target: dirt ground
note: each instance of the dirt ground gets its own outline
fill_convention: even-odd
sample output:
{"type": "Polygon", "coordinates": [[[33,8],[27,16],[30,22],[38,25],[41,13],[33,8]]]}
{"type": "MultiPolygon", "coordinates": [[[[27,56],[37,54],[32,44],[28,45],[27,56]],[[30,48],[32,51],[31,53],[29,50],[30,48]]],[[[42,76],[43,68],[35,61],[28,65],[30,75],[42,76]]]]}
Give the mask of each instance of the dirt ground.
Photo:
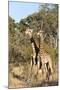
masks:
{"type": "Polygon", "coordinates": [[[42,87],[47,86],[54,86],[58,85],[58,65],[55,65],[54,70],[52,77],[52,79],[48,81],[47,81],[43,75],[42,76],[40,70],[38,74],[37,73],[37,68],[35,65],[31,71],[31,69],[30,64],[21,64],[17,65],[13,64],[9,64],[9,88],[19,88],[32,87],[40,87],[44,86],[42,87]]]}

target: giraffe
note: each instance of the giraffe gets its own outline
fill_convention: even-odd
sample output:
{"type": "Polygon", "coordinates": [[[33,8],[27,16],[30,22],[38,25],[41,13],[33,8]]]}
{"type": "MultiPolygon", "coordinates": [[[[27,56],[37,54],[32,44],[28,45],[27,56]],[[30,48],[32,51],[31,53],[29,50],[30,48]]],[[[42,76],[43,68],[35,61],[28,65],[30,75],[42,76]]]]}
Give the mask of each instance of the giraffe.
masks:
{"type": "Polygon", "coordinates": [[[41,29],[37,34],[39,36],[40,40],[39,44],[40,42],[40,50],[39,55],[40,53],[39,57],[40,55],[40,59],[42,63],[42,69],[44,72],[45,74],[46,72],[46,76],[49,81],[49,78],[52,74],[53,73],[52,62],[50,55],[44,51],[43,44],[44,41],[43,32],[41,29]]]}
{"type": "Polygon", "coordinates": [[[26,29],[25,34],[28,35],[32,46],[33,51],[33,55],[30,56],[32,56],[31,65],[32,67],[33,63],[35,65],[37,65],[37,58],[39,57],[37,57],[40,49],[39,48],[35,41],[33,37],[33,29],[28,29],[30,28],[26,29]]]}

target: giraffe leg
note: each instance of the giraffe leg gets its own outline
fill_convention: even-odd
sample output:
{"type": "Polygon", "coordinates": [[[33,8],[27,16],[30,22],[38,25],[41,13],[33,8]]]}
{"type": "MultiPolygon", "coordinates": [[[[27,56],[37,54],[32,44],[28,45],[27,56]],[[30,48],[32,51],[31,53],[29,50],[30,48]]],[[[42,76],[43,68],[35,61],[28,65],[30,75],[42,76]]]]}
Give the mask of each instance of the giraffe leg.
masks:
{"type": "Polygon", "coordinates": [[[46,76],[48,81],[52,79],[52,73],[51,69],[49,65],[49,62],[47,62],[46,65],[47,71],[47,75],[46,76]]]}
{"type": "Polygon", "coordinates": [[[35,59],[35,54],[33,57],[33,61],[34,65],[36,64],[35,59]]]}
{"type": "Polygon", "coordinates": [[[31,55],[31,68],[33,65],[33,55],[31,55]]]}
{"type": "Polygon", "coordinates": [[[50,80],[54,79],[53,78],[53,71],[52,62],[50,60],[49,65],[49,72],[50,80]]]}
{"type": "Polygon", "coordinates": [[[46,63],[43,63],[42,66],[42,72],[44,82],[46,79],[47,81],[47,72],[46,63]]]}
{"type": "Polygon", "coordinates": [[[37,66],[39,70],[40,67],[40,59],[38,54],[37,59],[37,66]]]}
{"type": "Polygon", "coordinates": [[[38,54],[37,61],[37,65],[38,69],[42,69],[42,63],[41,58],[38,54]]]}
{"type": "Polygon", "coordinates": [[[34,63],[35,66],[35,55],[31,55],[32,59],[31,60],[31,65],[32,67],[34,63]]]}

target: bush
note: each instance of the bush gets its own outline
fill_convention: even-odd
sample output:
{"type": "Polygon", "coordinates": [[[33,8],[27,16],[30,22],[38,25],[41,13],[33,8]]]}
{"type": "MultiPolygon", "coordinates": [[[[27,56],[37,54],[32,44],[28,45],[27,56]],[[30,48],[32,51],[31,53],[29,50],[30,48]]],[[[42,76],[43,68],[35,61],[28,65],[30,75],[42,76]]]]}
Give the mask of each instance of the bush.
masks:
{"type": "Polygon", "coordinates": [[[58,54],[57,49],[54,48],[45,43],[44,44],[44,49],[51,57],[53,62],[56,62],[57,60],[58,54]]]}

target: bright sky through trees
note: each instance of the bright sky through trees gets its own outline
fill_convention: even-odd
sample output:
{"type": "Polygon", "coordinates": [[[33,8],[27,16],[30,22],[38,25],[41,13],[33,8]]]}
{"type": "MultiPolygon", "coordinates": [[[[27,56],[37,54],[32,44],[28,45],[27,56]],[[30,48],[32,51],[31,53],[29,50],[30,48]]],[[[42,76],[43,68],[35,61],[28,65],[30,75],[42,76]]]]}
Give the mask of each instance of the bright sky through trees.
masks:
{"type": "Polygon", "coordinates": [[[20,2],[15,2],[9,1],[9,16],[10,16],[14,19],[15,19],[16,22],[18,22],[23,18],[24,18],[29,15],[33,13],[38,11],[39,5],[38,3],[34,3],[20,2]]]}

